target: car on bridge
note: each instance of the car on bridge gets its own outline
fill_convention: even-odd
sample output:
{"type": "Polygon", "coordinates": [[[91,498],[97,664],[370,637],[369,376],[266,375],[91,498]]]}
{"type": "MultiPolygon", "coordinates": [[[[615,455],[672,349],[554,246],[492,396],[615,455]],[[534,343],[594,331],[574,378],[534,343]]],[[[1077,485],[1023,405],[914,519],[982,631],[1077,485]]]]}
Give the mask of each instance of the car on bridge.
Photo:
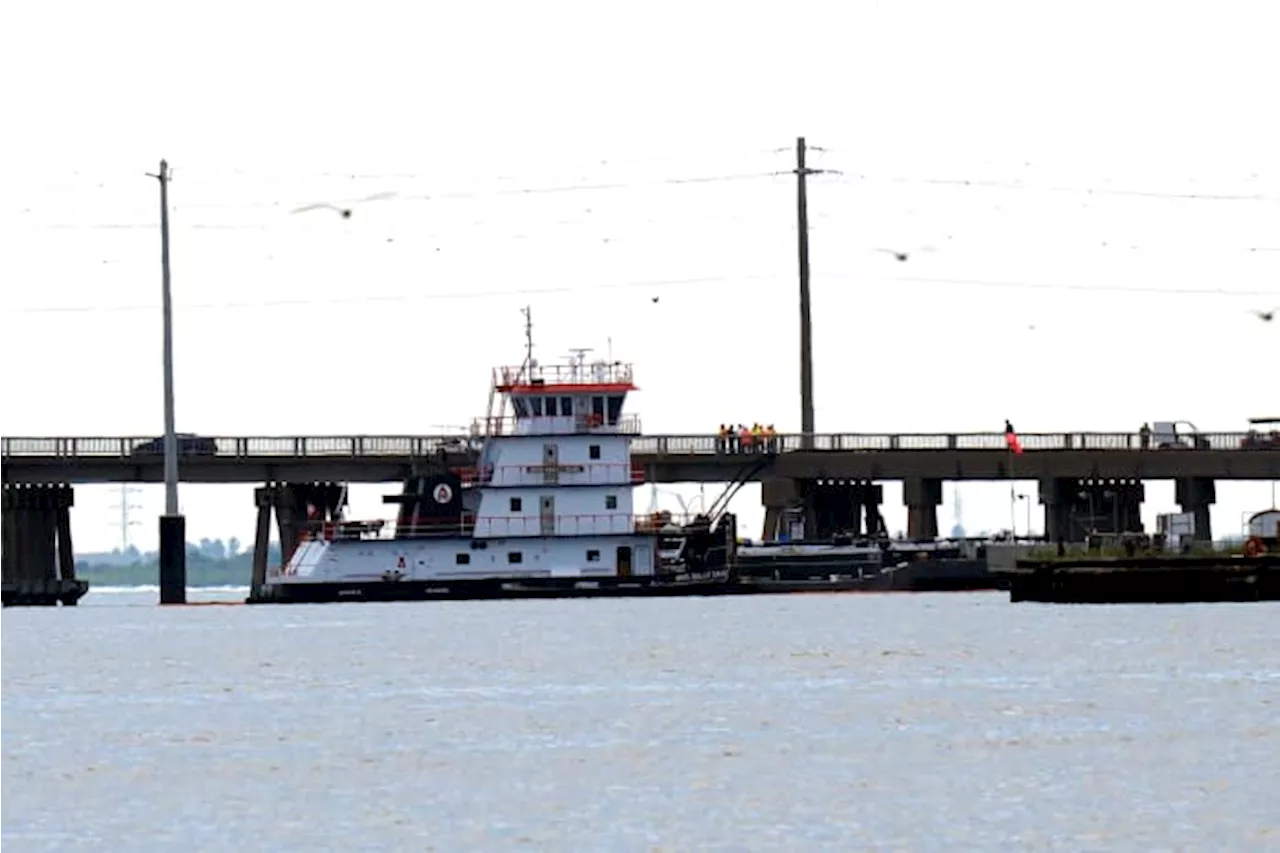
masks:
{"type": "Polygon", "coordinates": [[[1274,418],[1250,418],[1251,428],[1241,442],[1241,449],[1280,449],[1280,419],[1274,418]],[[1257,427],[1267,425],[1274,427],[1268,432],[1260,431],[1257,427]]]}
{"type": "MultiPolygon", "coordinates": [[[[217,444],[215,439],[192,434],[178,433],[176,436],[178,444],[178,454],[185,456],[208,456],[217,454],[217,444]]],[[[165,438],[162,436],[134,446],[130,452],[130,456],[141,456],[164,455],[165,438]]]]}

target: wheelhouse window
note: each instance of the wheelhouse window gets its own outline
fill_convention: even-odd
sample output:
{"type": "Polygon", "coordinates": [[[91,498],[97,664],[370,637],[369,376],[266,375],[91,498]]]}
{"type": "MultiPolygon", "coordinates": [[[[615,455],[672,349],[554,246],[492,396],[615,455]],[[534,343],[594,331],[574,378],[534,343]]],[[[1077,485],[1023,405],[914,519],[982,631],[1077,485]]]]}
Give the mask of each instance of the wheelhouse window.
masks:
{"type": "Polygon", "coordinates": [[[565,396],[560,397],[559,412],[559,416],[572,416],[573,412],[573,397],[565,396]]]}
{"type": "Polygon", "coordinates": [[[539,397],[530,398],[531,407],[533,416],[543,416],[543,398],[539,397]]]}
{"type": "Polygon", "coordinates": [[[617,425],[620,420],[623,402],[623,398],[620,394],[608,397],[608,408],[607,423],[611,425],[617,425]]]}

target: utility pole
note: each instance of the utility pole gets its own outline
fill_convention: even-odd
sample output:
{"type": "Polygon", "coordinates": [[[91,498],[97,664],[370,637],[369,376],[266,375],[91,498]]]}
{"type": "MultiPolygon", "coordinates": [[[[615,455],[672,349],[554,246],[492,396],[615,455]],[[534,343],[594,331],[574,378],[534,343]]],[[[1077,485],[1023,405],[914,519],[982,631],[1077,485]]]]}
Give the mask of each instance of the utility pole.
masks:
{"type": "Polygon", "coordinates": [[[812,343],[810,296],[810,273],[807,206],[807,176],[824,172],[808,168],[806,164],[806,142],[804,137],[798,137],[796,143],[796,167],[793,172],[797,177],[797,209],[800,306],[800,378],[802,449],[812,449],[814,430],[812,343]]]}
{"type": "Polygon", "coordinates": [[[165,514],[160,517],[159,569],[160,604],[183,604],[186,600],[185,542],[185,518],[179,513],[178,494],[178,444],[175,430],[172,315],[168,193],[170,174],[167,162],[162,158],[158,174],[148,176],[158,179],[160,190],[161,264],[162,270],[164,449],[165,514]]]}

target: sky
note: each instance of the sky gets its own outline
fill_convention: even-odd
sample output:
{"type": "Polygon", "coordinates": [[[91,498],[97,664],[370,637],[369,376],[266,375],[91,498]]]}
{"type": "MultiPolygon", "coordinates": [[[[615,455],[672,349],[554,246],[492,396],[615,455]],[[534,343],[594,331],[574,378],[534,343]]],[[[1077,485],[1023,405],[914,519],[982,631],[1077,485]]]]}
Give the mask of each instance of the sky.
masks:
{"type": "MultiPolygon", "coordinates": [[[[524,306],[532,308],[538,357],[546,363],[581,345],[634,362],[640,388],[628,405],[651,433],[703,433],[727,419],[799,429],[794,144],[801,134],[811,147],[810,205],[817,430],[824,432],[998,432],[1009,417],[1023,433],[1134,430],[1144,421],[1189,420],[1205,431],[1245,430],[1247,418],[1272,415],[1280,327],[1250,314],[1280,305],[1280,125],[1271,106],[1280,68],[1268,3],[933,3],[645,4],[643,15],[600,4],[322,4],[239,3],[173,5],[14,4],[0,35],[1,102],[10,119],[0,196],[0,355],[7,367],[2,435],[159,435],[163,427],[157,182],[145,175],[170,162],[177,428],[209,435],[431,434],[483,415],[492,366],[521,361],[524,306]],[[324,209],[291,212],[317,202],[351,203],[350,220],[324,209]]],[[[252,487],[183,486],[189,537],[253,536],[252,487]]],[[[74,523],[77,551],[119,544],[119,487],[78,487],[74,523]]],[[[1010,526],[1009,485],[963,485],[963,524],[971,530],[1010,526]]],[[[1238,532],[1242,515],[1271,505],[1272,483],[1219,483],[1215,532],[1238,532]]],[[[152,548],[164,490],[152,485],[129,493],[132,543],[152,548]]],[[[758,487],[744,489],[732,505],[750,534],[763,518],[758,487]]],[[[381,515],[383,485],[353,488],[353,515],[381,515]]],[[[1145,516],[1174,510],[1172,483],[1148,483],[1145,516]]],[[[906,527],[899,486],[885,486],[889,528],[906,527]]],[[[949,488],[939,522],[950,528],[955,510],[949,488]]]]}

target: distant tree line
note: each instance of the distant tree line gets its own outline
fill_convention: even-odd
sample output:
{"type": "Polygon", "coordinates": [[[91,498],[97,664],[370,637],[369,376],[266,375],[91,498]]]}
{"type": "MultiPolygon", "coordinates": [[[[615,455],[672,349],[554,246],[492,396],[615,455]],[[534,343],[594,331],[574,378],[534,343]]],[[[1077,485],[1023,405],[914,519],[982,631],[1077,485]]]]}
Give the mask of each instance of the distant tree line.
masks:
{"type": "MultiPolygon", "coordinates": [[[[187,580],[189,586],[244,586],[250,583],[252,568],[252,551],[242,551],[240,541],[234,537],[225,541],[202,539],[197,543],[187,542],[187,580]]],[[[76,558],[77,576],[98,585],[115,586],[153,585],[158,582],[158,552],[142,552],[130,548],[110,563],[94,562],[92,558],[76,558]]],[[[268,565],[280,565],[281,552],[277,543],[270,543],[268,555],[268,565]]]]}

